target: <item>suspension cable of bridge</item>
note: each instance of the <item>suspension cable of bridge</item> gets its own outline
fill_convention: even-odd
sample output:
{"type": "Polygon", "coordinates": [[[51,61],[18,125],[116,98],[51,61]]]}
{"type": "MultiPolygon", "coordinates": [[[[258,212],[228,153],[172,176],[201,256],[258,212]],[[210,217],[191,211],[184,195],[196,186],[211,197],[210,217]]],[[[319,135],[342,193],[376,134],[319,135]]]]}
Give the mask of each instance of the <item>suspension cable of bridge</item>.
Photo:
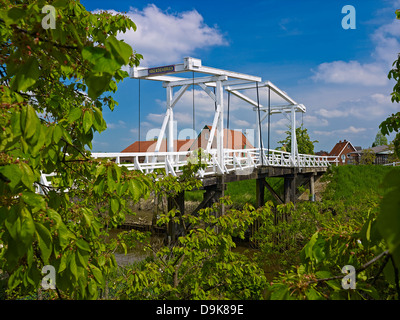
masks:
{"type": "Polygon", "coordinates": [[[269,160],[270,144],[270,122],[271,110],[271,106],[270,101],[271,103],[270,97],[271,93],[271,89],[272,88],[268,87],[268,162],[269,160]]]}
{"type": "Polygon", "coordinates": [[[197,138],[196,137],[195,128],[196,130],[195,123],[195,98],[194,85],[195,87],[194,78],[194,71],[192,71],[192,119],[193,125],[192,123],[193,128],[193,132],[194,136],[193,139],[197,138]]]}
{"type": "Polygon", "coordinates": [[[258,105],[257,109],[258,115],[258,123],[260,135],[259,134],[260,144],[260,153],[262,167],[264,164],[263,148],[262,137],[261,123],[260,110],[259,93],[258,81],[257,83],[256,81],[257,102],[257,106],[258,105]]]}
{"type": "MultiPolygon", "coordinates": [[[[230,131],[229,132],[230,125],[230,121],[229,123],[230,117],[230,93],[228,90],[228,94],[227,111],[227,149],[229,145],[229,139],[230,131]]],[[[232,143],[233,145],[233,140],[232,143]]]]}
{"type": "Polygon", "coordinates": [[[141,152],[141,147],[140,149],[141,141],[141,80],[139,77],[138,82],[138,123],[138,134],[139,148],[139,152],[141,152]]]}

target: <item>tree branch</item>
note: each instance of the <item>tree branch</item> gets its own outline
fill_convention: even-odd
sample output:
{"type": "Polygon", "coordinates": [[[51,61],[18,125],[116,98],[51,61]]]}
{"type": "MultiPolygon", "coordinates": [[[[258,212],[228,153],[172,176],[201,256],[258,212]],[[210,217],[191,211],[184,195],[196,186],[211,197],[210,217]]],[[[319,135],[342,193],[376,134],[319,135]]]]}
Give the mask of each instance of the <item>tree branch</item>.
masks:
{"type": "Polygon", "coordinates": [[[177,288],[179,284],[180,280],[178,280],[178,275],[179,269],[183,262],[185,257],[185,254],[184,254],[180,257],[179,261],[175,267],[174,278],[174,288],[177,288]]]}
{"type": "MultiPolygon", "coordinates": [[[[361,268],[355,269],[356,273],[358,273],[365,270],[366,269],[371,265],[383,257],[387,255],[391,255],[389,254],[389,250],[386,250],[360,267],[361,268]]],[[[341,275],[340,275],[327,278],[318,279],[310,281],[306,283],[307,285],[315,283],[324,282],[332,280],[341,279],[347,275],[345,274],[341,275]]]]}
{"type": "MultiPolygon", "coordinates": [[[[36,35],[36,32],[31,32],[25,29],[19,27],[15,25],[12,25],[12,28],[17,31],[31,36],[37,38],[41,41],[50,43],[56,47],[61,48],[77,50],[79,50],[79,48],[78,46],[66,45],[62,45],[54,41],[41,37],[36,35]]],[[[4,23],[6,22],[2,19],[0,19],[0,22],[4,23]]]]}

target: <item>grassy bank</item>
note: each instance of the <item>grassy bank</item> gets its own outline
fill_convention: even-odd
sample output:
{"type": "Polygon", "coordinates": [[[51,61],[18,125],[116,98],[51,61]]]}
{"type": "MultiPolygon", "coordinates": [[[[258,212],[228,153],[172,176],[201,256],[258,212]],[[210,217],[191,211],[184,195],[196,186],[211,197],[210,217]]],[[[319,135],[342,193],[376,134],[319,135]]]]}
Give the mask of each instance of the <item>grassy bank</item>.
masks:
{"type": "Polygon", "coordinates": [[[367,165],[361,165],[359,166],[344,166],[332,167],[323,178],[325,180],[329,180],[330,182],[324,194],[324,199],[329,200],[335,200],[348,202],[363,198],[367,195],[378,197],[382,196],[384,191],[383,180],[386,175],[393,169],[400,170],[398,167],[367,165]]]}
{"type": "MultiPolygon", "coordinates": [[[[327,173],[323,176],[321,181],[330,181],[323,195],[323,201],[339,201],[347,205],[361,202],[367,198],[374,201],[378,201],[384,191],[382,183],[385,176],[394,167],[384,166],[363,165],[365,166],[335,166],[330,168],[327,173]]],[[[224,194],[230,196],[236,208],[240,208],[246,203],[256,205],[256,180],[246,180],[241,181],[227,183],[227,188],[224,194]]],[[[267,181],[277,193],[283,195],[283,178],[267,178],[267,181]]],[[[204,190],[185,192],[185,200],[190,201],[202,201],[204,190]]],[[[265,192],[265,202],[269,200],[276,202],[267,189],[265,192]]]]}
{"type": "MultiPolygon", "coordinates": [[[[227,188],[225,191],[225,195],[230,196],[233,202],[235,208],[242,208],[244,204],[248,203],[254,206],[256,205],[256,180],[242,180],[244,181],[239,181],[227,183],[227,188]]],[[[277,194],[283,194],[283,178],[267,178],[267,182],[279,193],[277,194]]],[[[199,190],[197,191],[193,191],[185,192],[185,200],[190,201],[202,201],[204,190],[199,190]]],[[[266,189],[264,202],[271,201],[275,202],[275,200],[270,193],[266,189]]]]}

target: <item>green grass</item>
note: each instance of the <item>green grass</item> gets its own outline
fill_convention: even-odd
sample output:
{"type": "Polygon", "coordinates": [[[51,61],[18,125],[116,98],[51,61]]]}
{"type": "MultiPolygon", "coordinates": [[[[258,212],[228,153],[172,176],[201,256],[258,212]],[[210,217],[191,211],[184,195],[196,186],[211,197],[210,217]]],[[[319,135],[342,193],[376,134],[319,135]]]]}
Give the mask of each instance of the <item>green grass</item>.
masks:
{"type": "MultiPolygon", "coordinates": [[[[356,166],[338,166],[331,167],[322,179],[331,181],[323,195],[324,200],[331,201],[341,201],[345,204],[352,203],[358,203],[364,199],[369,198],[377,201],[383,194],[384,190],[382,183],[384,178],[393,168],[389,166],[361,165],[356,166]]],[[[230,195],[235,207],[240,208],[246,203],[256,205],[256,180],[244,180],[240,181],[227,183],[227,188],[224,195],[230,195]]],[[[267,181],[279,195],[283,196],[283,178],[267,178],[267,181]]],[[[202,201],[204,190],[185,192],[185,200],[190,201],[202,201]]],[[[266,188],[264,203],[269,200],[276,202],[268,190],[266,188]]],[[[400,166],[394,169],[400,170],[400,166]]]]}
{"type": "MultiPolygon", "coordinates": [[[[225,196],[230,196],[233,202],[234,207],[241,208],[244,204],[248,203],[254,206],[256,205],[256,180],[242,180],[244,181],[239,181],[227,183],[227,188],[225,191],[225,196]]],[[[185,201],[202,201],[203,197],[204,190],[198,190],[196,191],[185,192],[185,201]]],[[[275,189],[278,194],[283,194],[283,178],[267,178],[267,182],[275,189]]],[[[272,196],[266,188],[265,193],[264,203],[270,200],[275,201],[272,196]]]]}
{"type": "Polygon", "coordinates": [[[365,165],[353,166],[342,166],[332,167],[326,175],[322,178],[330,181],[324,195],[324,199],[328,200],[350,202],[364,198],[366,196],[379,197],[383,196],[384,190],[383,179],[392,170],[400,170],[400,168],[395,168],[388,166],[365,165]]]}

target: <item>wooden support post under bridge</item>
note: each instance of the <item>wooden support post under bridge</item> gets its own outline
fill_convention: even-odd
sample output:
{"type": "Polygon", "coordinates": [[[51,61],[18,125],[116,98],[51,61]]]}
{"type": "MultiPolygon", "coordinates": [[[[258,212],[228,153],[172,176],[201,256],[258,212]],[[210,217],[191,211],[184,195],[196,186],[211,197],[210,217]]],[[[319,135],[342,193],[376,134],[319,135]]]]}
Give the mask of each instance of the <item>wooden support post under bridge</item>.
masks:
{"type": "MultiPolygon", "coordinates": [[[[184,196],[185,195],[184,191],[175,196],[175,197],[168,198],[168,212],[173,209],[177,209],[180,213],[175,216],[179,216],[184,215],[185,211],[185,207],[184,196]]],[[[173,242],[175,241],[180,230],[177,229],[182,228],[179,223],[176,223],[172,221],[171,220],[168,224],[167,229],[167,241],[168,243],[173,242]]]]}
{"type": "Polygon", "coordinates": [[[265,190],[266,182],[265,177],[261,177],[263,178],[257,178],[256,181],[256,207],[259,208],[265,205],[265,190]]]}
{"type": "Polygon", "coordinates": [[[296,182],[297,174],[295,173],[287,175],[284,176],[284,203],[288,203],[290,202],[295,203],[296,201],[296,182]]]}

